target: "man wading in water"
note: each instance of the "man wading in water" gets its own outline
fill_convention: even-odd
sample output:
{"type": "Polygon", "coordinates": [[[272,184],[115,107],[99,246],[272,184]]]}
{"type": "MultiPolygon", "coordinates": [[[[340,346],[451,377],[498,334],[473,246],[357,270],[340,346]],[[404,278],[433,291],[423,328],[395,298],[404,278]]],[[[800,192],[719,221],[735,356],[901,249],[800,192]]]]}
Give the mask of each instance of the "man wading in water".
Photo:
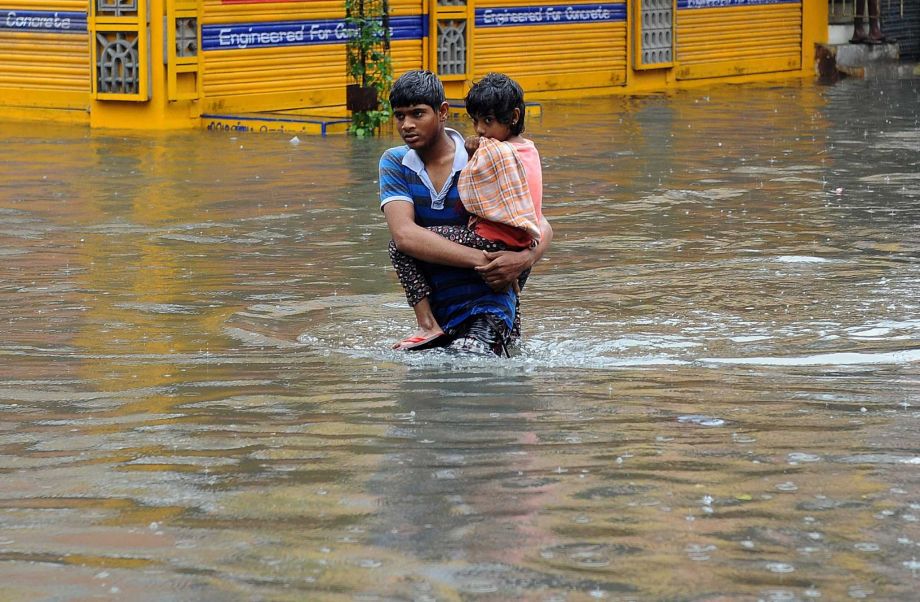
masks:
{"type": "Polygon", "coordinates": [[[439,325],[445,334],[429,342],[430,346],[445,346],[462,351],[481,353],[507,354],[519,334],[514,327],[517,308],[517,294],[512,286],[519,276],[542,257],[552,238],[552,228],[542,219],[540,243],[526,250],[489,253],[453,242],[428,229],[433,226],[467,226],[470,216],[460,201],[457,183],[468,156],[463,137],[456,131],[446,127],[449,109],[440,80],[429,71],[409,71],[395,82],[389,97],[398,129],[406,145],[387,150],[380,159],[380,203],[397,250],[418,260],[431,288],[428,299],[437,323],[420,327],[439,325]]]}

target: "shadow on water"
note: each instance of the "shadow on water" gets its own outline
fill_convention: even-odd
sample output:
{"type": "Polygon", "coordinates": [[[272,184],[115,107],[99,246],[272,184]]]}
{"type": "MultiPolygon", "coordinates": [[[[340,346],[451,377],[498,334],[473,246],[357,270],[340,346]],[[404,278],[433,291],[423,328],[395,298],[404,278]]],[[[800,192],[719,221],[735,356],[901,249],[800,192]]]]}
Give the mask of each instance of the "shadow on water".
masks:
{"type": "Polygon", "coordinates": [[[388,347],[413,326],[386,255],[388,232],[376,205],[376,160],[396,140],[312,139],[199,132],[144,134],[4,123],[0,161],[0,590],[6,599],[251,600],[457,599],[500,600],[913,599],[920,567],[920,505],[917,469],[920,251],[920,91],[916,80],[718,87],[664,95],[549,102],[527,126],[544,160],[545,210],[556,232],[552,250],[526,286],[523,354],[511,360],[465,358],[438,352],[399,354],[388,347]]]}

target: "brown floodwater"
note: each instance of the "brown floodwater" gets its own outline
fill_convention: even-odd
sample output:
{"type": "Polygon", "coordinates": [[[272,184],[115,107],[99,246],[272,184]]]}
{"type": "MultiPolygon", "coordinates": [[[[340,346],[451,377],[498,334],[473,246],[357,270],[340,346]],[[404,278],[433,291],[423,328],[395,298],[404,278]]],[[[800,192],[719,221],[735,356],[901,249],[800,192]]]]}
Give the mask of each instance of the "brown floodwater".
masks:
{"type": "Polygon", "coordinates": [[[376,159],[398,141],[391,132],[372,140],[206,132],[138,133],[44,124],[0,123],[0,600],[538,600],[915,600],[920,575],[920,80],[721,86],[670,94],[545,102],[527,126],[544,159],[545,212],[555,228],[555,243],[523,291],[524,348],[516,359],[486,360],[431,352],[399,354],[388,347],[413,326],[387,255],[388,232],[376,204],[376,159]]]}

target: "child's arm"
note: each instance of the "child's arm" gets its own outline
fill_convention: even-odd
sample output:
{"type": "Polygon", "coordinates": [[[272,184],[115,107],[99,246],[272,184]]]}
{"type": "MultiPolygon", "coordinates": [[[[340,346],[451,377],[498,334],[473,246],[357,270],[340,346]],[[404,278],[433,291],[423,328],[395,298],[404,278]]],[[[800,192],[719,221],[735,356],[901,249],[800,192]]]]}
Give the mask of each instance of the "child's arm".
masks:
{"type": "Polygon", "coordinates": [[[539,242],[536,247],[515,252],[513,251],[485,252],[485,257],[490,261],[485,265],[474,268],[480,273],[487,284],[495,291],[505,290],[517,280],[521,273],[530,268],[542,258],[551,243],[553,236],[553,231],[551,226],[544,216],[540,222],[541,236],[539,242]]]}

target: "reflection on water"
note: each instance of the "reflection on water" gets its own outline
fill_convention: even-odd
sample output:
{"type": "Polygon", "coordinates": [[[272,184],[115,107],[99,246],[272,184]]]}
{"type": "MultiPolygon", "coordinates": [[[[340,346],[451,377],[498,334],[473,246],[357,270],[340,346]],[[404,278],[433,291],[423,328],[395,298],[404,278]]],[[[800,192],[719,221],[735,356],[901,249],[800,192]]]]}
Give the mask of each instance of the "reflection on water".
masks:
{"type": "Polygon", "coordinates": [[[920,342],[920,88],[916,80],[815,87],[809,83],[717,88],[659,96],[550,102],[528,128],[545,159],[545,208],[557,232],[553,250],[528,283],[524,301],[526,342],[522,356],[500,363],[433,353],[397,354],[388,347],[412,325],[386,255],[387,232],[376,205],[375,160],[394,140],[313,139],[294,144],[285,136],[233,136],[203,132],[142,134],[6,123],[0,153],[0,580],[3,599],[251,600],[701,600],[914,599],[920,573],[920,457],[917,446],[920,342]]]}

